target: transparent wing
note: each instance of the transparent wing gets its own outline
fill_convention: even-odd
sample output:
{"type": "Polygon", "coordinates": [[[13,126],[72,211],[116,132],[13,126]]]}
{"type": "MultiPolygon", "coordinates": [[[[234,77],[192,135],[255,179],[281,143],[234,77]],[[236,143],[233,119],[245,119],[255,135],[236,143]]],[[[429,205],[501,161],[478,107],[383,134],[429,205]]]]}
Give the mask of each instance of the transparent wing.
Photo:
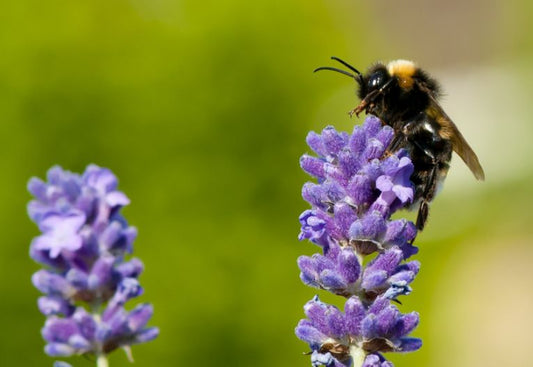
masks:
{"type": "Polygon", "coordinates": [[[467,142],[461,133],[451,119],[445,112],[436,99],[431,90],[423,83],[417,82],[419,88],[428,94],[430,98],[430,112],[433,113],[437,121],[441,127],[441,135],[451,141],[453,149],[461,158],[473,173],[476,179],[481,180],[485,180],[485,174],[477,156],[467,142]]]}

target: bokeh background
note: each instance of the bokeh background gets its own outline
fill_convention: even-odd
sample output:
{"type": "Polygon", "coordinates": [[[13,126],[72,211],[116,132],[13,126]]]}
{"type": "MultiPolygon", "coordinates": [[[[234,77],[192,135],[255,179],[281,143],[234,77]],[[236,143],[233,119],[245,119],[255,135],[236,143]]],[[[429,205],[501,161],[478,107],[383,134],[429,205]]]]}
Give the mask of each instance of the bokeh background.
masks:
{"type": "MultiPolygon", "coordinates": [[[[362,120],[349,118],[346,112],[355,107],[354,82],[337,73],[311,73],[317,66],[332,65],[329,56],[336,55],[363,69],[375,60],[414,59],[441,81],[447,95],[442,103],[480,157],[486,172],[486,182],[477,182],[456,156],[446,186],[434,203],[428,227],[417,239],[422,267],[411,296],[403,298],[402,311],[419,310],[422,322],[414,334],[425,341],[420,352],[390,356],[396,366],[529,366],[530,332],[533,327],[533,256],[531,214],[533,188],[532,143],[533,28],[530,21],[533,7],[527,0],[424,1],[272,0],[192,1],[149,0],[35,1],[0,1],[0,153],[3,177],[0,187],[2,242],[0,249],[0,287],[1,301],[0,366],[52,366],[53,359],[44,355],[40,330],[45,320],[35,307],[38,294],[29,279],[38,266],[28,258],[29,243],[38,230],[27,218],[25,207],[30,198],[25,185],[31,176],[43,177],[50,166],[57,164],[80,173],[89,162],[108,167],[118,175],[121,188],[133,202],[124,212],[130,223],[140,229],[134,252],[147,267],[140,280],[146,291],[139,301],[153,302],[156,311],[150,324],[161,328],[158,340],[133,348],[136,366],[309,366],[306,345],[294,336],[294,327],[303,315],[302,305],[318,291],[300,284],[295,258],[319,249],[297,241],[299,213],[308,207],[300,197],[300,187],[308,178],[299,170],[298,157],[308,150],[304,140],[308,130],[320,130],[328,123],[348,132],[362,120]]],[[[109,358],[112,367],[131,365],[120,350],[109,358]]],[[[79,356],[68,360],[75,366],[92,366],[95,362],[79,356]]]]}

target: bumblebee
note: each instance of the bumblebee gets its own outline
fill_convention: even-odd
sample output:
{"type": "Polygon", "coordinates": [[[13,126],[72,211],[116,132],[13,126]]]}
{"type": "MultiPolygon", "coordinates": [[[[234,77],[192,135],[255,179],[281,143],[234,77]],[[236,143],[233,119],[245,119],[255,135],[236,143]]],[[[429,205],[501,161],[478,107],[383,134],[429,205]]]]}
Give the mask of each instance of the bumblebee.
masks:
{"type": "Polygon", "coordinates": [[[419,230],[423,230],[429,214],[429,204],[434,198],[439,187],[447,175],[453,150],[460,156],[478,180],[484,180],[484,172],[476,155],[456,126],[437,101],[441,95],[439,83],[409,60],[395,60],[387,64],[379,63],[372,65],[364,75],[351,65],[336,57],[331,58],[348,68],[351,72],[332,67],[319,67],[314,71],[329,70],[349,76],[358,83],[358,95],[362,101],[350,112],[350,116],[354,114],[358,115],[363,112],[377,116],[383,123],[392,127],[396,133],[387,150],[391,154],[402,148],[408,151],[414,166],[414,171],[410,178],[415,187],[413,207],[418,206],[416,225],[419,230]]]}

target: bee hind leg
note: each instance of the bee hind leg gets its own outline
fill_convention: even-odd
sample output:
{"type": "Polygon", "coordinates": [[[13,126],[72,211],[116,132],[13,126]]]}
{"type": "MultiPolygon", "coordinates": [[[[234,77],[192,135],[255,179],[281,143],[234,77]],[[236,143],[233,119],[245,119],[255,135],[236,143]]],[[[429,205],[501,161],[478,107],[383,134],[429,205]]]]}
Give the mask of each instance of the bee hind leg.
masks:
{"type": "Polygon", "coordinates": [[[438,177],[438,162],[434,161],[426,182],[424,186],[420,204],[417,216],[416,226],[419,231],[423,230],[427,221],[429,214],[429,204],[433,199],[435,195],[437,189],[438,177]]]}
{"type": "Polygon", "coordinates": [[[387,148],[387,153],[390,155],[394,153],[400,149],[405,145],[405,136],[403,133],[399,132],[395,132],[394,138],[393,138],[391,142],[387,148]]]}
{"type": "Polygon", "coordinates": [[[429,203],[427,200],[423,199],[422,200],[420,204],[417,216],[416,225],[417,230],[421,231],[424,229],[429,213],[429,203]]]}

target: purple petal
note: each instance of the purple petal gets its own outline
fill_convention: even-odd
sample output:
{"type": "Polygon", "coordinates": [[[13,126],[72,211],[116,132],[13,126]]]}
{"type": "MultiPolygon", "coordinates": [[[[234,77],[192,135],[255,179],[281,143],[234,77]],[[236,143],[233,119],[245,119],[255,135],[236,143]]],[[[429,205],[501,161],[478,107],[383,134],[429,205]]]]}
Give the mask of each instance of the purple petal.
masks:
{"type": "Polygon", "coordinates": [[[129,329],[133,332],[137,332],[144,327],[151,317],[153,313],[153,309],[152,305],[148,304],[140,304],[135,307],[128,315],[128,325],[129,329]]]}
{"type": "Polygon", "coordinates": [[[411,293],[412,289],[405,283],[397,283],[391,282],[391,284],[389,288],[383,293],[383,297],[387,298],[391,300],[395,300],[401,295],[407,295],[411,293]]]}
{"type": "Polygon", "coordinates": [[[413,189],[411,187],[407,187],[399,185],[395,185],[392,189],[392,190],[396,196],[403,204],[406,203],[411,202],[413,201],[414,193],[413,189]]]}
{"type": "Polygon", "coordinates": [[[115,191],[108,193],[106,196],[106,202],[110,207],[125,206],[130,204],[130,201],[128,197],[123,193],[119,191],[115,191]]]}
{"type": "Polygon", "coordinates": [[[363,156],[368,160],[376,159],[380,158],[383,154],[386,148],[387,147],[383,145],[383,143],[378,140],[374,138],[370,138],[368,142],[365,151],[363,152],[363,156]]]}
{"type": "Polygon", "coordinates": [[[419,314],[416,312],[412,312],[402,316],[399,320],[398,319],[395,326],[394,326],[392,338],[396,338],[403,337],[409,334],[418,326],[419,320],[419,314]]]}
{"type": "Polygon", "coordinates": [[[319,353],[318,351],[314,350],[311,356],[311,365],[314,367],[322,366],[333,367],[343,367],[344,365],[342,364],[336,359],[332,356],[330,352],[325,353],[319,353]]]}
{"type": "Polygon", "coordinates": [[[329,307],[334,307],[328,305],[324,303],[319,300],[318,296],[315,296],[312,300],[308,301],[304,306],[304,312],[313,326],[317,328],[321,332],[327,334],[328,329],[327,324],[326,313],[329,307]]]}
{"type": "Polygon", "coordinates": [[[351,239],[361,240],[362,239],[377,240],[384,234],[387,227],[386,221],[379,212],[375,211],[367,214],[362,219],[355,222],[353,224],[350,228],[349,234],[351,239]]]}
{"type": "Polygon", "coordinates": [[[381,161],[378,159],[374,159],[369,162],[361,169],[360,173],[364,174],[369,177],[371,181],[375,181],[377,178],[383,174],[381,165],[381,161]]]}
{"type": "Polygon", "coordinates": [[[99,238],[100,244],[106,249],[112,249],[114,244],[121,238],[122,232],[122,224],[117,221],[112,221],[102,233],[99,238]]]}
{"type": "Polygon", "coordinates": [[[375,269],[371,271],[366,270],[363,276],[363,280],[361,286],[366,290],[370,290],[382,286],[386,281],[388,277],[387,272],[379,269],[375,269]]]}
{"type": "Polygon", "coordinates": [[[328,154],[326,150],[321,136],[312,131],[310,132],[309,132],[306,138],[306,141],[308,145],[314,152],[320,156],[324,157],[328,154]]]}
{"type": "Polygon", "coordinates": [[[75,322],[71,319],[61,319],[54,316],[48,318],[42,331],[43,338],[49,342],[67,342],[69,338],[78,333],[79,331],[77,326],[75,322]]]}
{"type": "Polygon", "coordinates": [[[412,271],[407,270],[405,271],[401,271],[393,275],[389,278],[389,282],[394,283],[402,283],[408,284],[412,282],[414,280],[416,273],[412,271]]]}
{"type": "Polygon", "coordinates": [[[62,315],[69,316],[74,312],[74,306],[70,302],[59,296],[43,296],[38,298],[38,307],[41,313],[47,316],[62,314],[62,315]]]}
{"type": "Polygon", "coordinates": [[[350,177],[354,175],[358,171],[360,167],[360,163],[357,156],[356,156],[349,150],[345,148],[339,153],[338,158],[338,165],[342,170],[344,177],[350,177]]]}
{"type": "Polygon", "coordinates": [[[400,316],[399,312],[394,306],[390,306],[386,308],[376,316],[375,321],[371,329],[369,335],[363,334],[367,337],[387,337],[395,325],[397,320],[400,316]]]}
{"type": "Polygon", "coordinates": [[[32,245],[37,250],[50,250],[50,258],[56,258],[63,250],[74,251],[78,250],[82,245],[82,239],[78,232],[85,221],[85,215],[80,212],[71,212],[65,215],[53,214],[49,215],[43,218],[39,224],[41,230],[44,234],[35,238],[32,245]]]}
{"type": "Polygon", "coordinates": [[[40,179],[36,177],[31,177],[27,185],[27,190],[35,197],[39,200],[42,201],[46,201],[47,197],[46,195],[47,187],[46,183],[40,179]]]}
{"type": "Polygon", "coordinates": [[[65,278],[57,274],[55,274],[46,270],[40,270],[33,274],[32,278],[32,282],[37,289],[46,294],[51,295],[57,295],[68,298],[73,295],[75,291],[65,278]]]}
{"type": "Polygon", "coordinates": [[[133,343],[142,343],[150,341],[156,338],[159,334],[159,329],[156,327],[151,327],[142,330],[136,333],[134,338],[133,343]]]}
{"type": "Polygon", "coordinates": [[[400,263],[403,259],[403,254],[401,250],[397,247],[393,247],[380,254],[366,266],[366,271],[373,272],[379,270],[384,271],[388,276],[396,270],[400,263]]]}
{"type": "Polygon", "coordinates": [[[113,267],[115,260],[115,258],[111,256],[105,256],[99,258],[94,264],[89,275],[88,280],[88,285],[89,289],[94,290],[110,285],[112,281],[113,273],[113,267]]]}
{"type": "Polygon", "coordinates": [[[327,205],[323,204],[326,199],[326,195],[322,186],[309,182],[308,182],[303,185],[302,190],[302,196],[304,200],[305,200],[313,206],[318,208],[327,209],[327,205]]]}
{"type": "Polygon", "coordinates": [[[125,304],[129,300],[138,296],[142,294],[143,290],[141,286],[137,279],[131,278],[125,278],[120,282],[118,286],[115,294],[109,303],[108,307],[112,307],[121,306],[125,304]]]}
{"type": "Polygon", "coordinates": [[[416,236],[417,232],[416,228],[413,223],[404,219],[391,221],[387,225],[387,229],[384,237],[384,241],[392,245],[396,245],[400,247],[408,242],[412,241],[416,236]]]}
{"type": "Polygon", "coordinates": [[[30,248],[30,257],[35,261],[41,264],[48,266],[54,270],[61,271],[65,269],[68,265],[63,256],[59,256],[55,258],[51,258],[48,250],[39,250],[35,248],[35,241],[32,241],[30,248]]]}
{"type": "Polygon", "coordinates": [[[319,158],[314,157],[307,155],[303,155],[300,160],[300,165],[303,170],[310,175],[317,178],[321,179],[325,179],[325,171],[324,166],[325,162],[319,158]]]}
{"type": "Polygon", "coordinates": [[[363,128],[366,133],[368,137],[373,137],[377,135],[382,128],[382,122],[376,116],[370,115],[368,115],[363,124],[363,128]]]}
{"type": "Polygon", "coordinates": [[[77,268],[72,268],[65,274],[65,278],[72,286],[77,288],[80,289],[87,289],[88,287],[88,274],[82,270],[77,268]]]}
{"type": "Polygon", "coordinates": [[[310,324],[308,320],[301,320],[295,330],[296,336],[300,339],[312,345],[320,345],[328,337],[321,332],[310,324]]]}
{"type": "Polygon", "coordinates": [[[380,358],[376,355],[375,354],[371,354],[367,356],[362,366],[363,367],[381,367],[381,362],[380,358]]]}
{"type": "Polygon", "coordinates": [[[115,190],[118,184],[116,177],[110,170],[105,168],[101,168],[95,165],[89,165],[86,169],[83,175],[83,179],[87,185],[94,188],[98,191],[100,195],[104,195],[107,193],[115,190]]]}
{"type": "Polygon", "coordinates": [[[322,187],[325,192],[326,197],[330,202],[334,202],[341,201],[346,196],[345,191],[341,185],[337,182],[328,180],[322,184],[322,187]]]}
{"type": "Polygon", "coordinates": [[[353,154],[358,157],[360,157],[366,146],[366,134],[364,130],[361,126],[356,125],[349,140],[349,147],[353,154]]]}
{"type": "Polygon", "coordinates": [[[139,276],[144,270],[144,266],[142,262],[137,258],[132,258],[130,261],[121,263],[116,266],[115,269],[116,272],[121,275],[122,278],[135,278],[139,276]]]}
{"type": "Polygon", "coordinates": [[[321,273],[326,270],[330,271],[334,271],[335,269],[335,262],[331,259],[325,256],[318,254],[313,254],[312,257],[313,262],[317,273],[321,273]]]}
{"type": "Polygon", "coordinates": [[[346,331],[349,335],[356,336],[361,336],[361,322],[365,316],[365,311],[364,307],[361,302],[357,297],[353,296],[346,301],[345,306],[346,331]]]}
{"type": "Polygon", "coordinates": [[[331,125],[322,130],[322,139],[328,155],[336,156],[346,144],[348,139],[347,134],[337,132],[331,125]]]}
{"type": "Polygon", "coordinates": [[[81,335],[88,340],[94,340],[96,331],[97,327],[97,324],[95,320],[92,315],[91,315],[81,307],[78,307],[72,317],[73,320],[75,321],[81,335]]]}
{"type": "Polygon", "coordinates": [[[92,347],[91,343],[82,336],[78,334],[76,334],[69,338],[69,344],[78,350],[90,350],[92,347]]]}
{"type": "Polygon", "coordinates": [[[352,177],[347,187],[347,193],[353,201],[354,205],[361,205],[368,204],[375,199],[374,192],[371,179],[366,175],[361,174],[357,174],[352,177]]]}
{"type": "Polygon", "coordinates": [[[130,330],[128,326],[128,313],[121,307],[116,307],[114,313],[110,314],[104,314],[103,320],[109,329],[103,327],[102,330],[107,330],[107,333],[101,333],[97,329],[96,337],[100,337],[106,334],[106,339],[113,337],[117,337],[123,335],[130,335],[130,330]]]}
{"type": "Polygon", "coordinates": [[[388,147],[392,140],[394,136],[394,131],[392,127],[386,125],[382,127],[376,135],[375,137],[386,147],[388,147]]]}
{"type": "Polygon", "coordinates": [[[72,365],[66,362],[62,361],[54,361],[53,367],[72,367],[72,365]]]}
{"type": "Polygon", "coordinates": [[[354,283],[358,280],[360,273],[361,268],[357,256],[354,251],[350,248],[344,248],[338,258],[338,265],[340,274],[348,284],[354,283]]]}
{"type": "Polygon", "coordinates": [[[341,289],[345,288],[347,285],[343,277],[335,270],[326,269],[320,273],[320,283],[327,289],[333,289],[331,290],[341,289]]]}
{"type": "Polygon", "coordinates": [[[388,176],[382,175],[377,178],[376,183],[376,188],[383,192],[385,192],[389,191],[393,189],[394,185],[390,177],[388,176]]]}
{"type": "Polygon", "coordinates": [[[316,212],[311,210],[307,210],[301,214],[299,219],[302,226],[302,233],[310,235],[310,237],[306,235],[302,237],[306,238],[319,238],[323,235],[325,229],[326,221],[316,215],[316,212]]]}
{"type": "Polygon", "coordinates": [[[410,352],[415,351],[421,348],[422,344],[422,340],[417,338],[402,338],[400,341],[399,349],[403,352],[410,352]]]}
{"type": "Polygon", "coordinates": [[[101,323],[99,324],[98,324],[94,334],[94,338],[97,342],[102,343],[114,336],[112,328],[108,323],[101,323]]]}
{"type": "Polygon", "coordinates": [[[45,353],[53,357],[66,357],[71,356],[76,353],[75,349],[69,345],[64,343],[57,343],[53,342],[55,343],[50,343],[45,346],[45,353]]]}
{"type": "Polygon", "coordinates": [[[328,309],[328,311],[326,315],[327,319],[327,323],[329,332],[326,334],[334,338],[340,338],[345,335],[346,331],[345,330],[345,319],[343,313],[336,308],[332,307],[328,309]]]}
{"type": "Polygon", "coordinates": [[[334,205],[334,213],[335,223],[338,228],[339,233],[341,233],[343,237],[347,237],[347,233],[351,225],[357,218],[356,214],[353,207],[344,202],[341,202],[334,205]]]}

